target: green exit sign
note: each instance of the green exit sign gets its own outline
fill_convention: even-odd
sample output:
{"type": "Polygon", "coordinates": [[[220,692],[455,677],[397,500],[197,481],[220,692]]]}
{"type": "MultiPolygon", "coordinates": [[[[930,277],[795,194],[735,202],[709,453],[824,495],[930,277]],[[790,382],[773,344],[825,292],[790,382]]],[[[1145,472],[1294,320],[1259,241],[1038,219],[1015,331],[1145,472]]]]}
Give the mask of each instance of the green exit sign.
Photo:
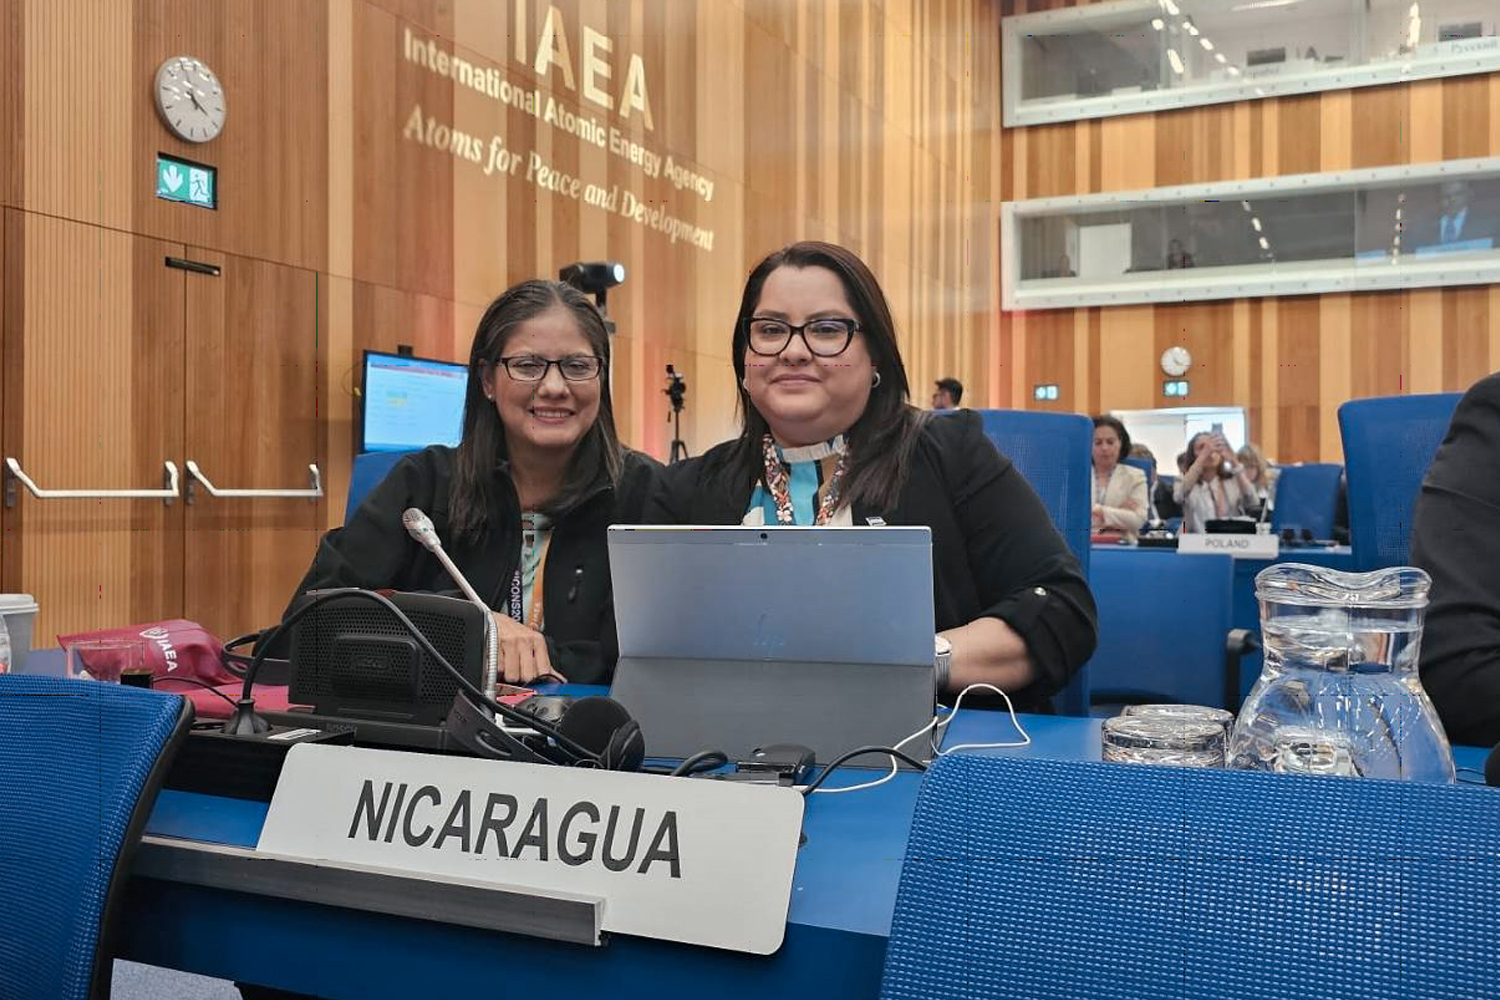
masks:
{"type": "Polygon", "coordinates": [[[158,152],[156,167],[156,196],[161,199],[212,209],[217,208],[217,195],[216,168],[175,158],[158,152]]]}

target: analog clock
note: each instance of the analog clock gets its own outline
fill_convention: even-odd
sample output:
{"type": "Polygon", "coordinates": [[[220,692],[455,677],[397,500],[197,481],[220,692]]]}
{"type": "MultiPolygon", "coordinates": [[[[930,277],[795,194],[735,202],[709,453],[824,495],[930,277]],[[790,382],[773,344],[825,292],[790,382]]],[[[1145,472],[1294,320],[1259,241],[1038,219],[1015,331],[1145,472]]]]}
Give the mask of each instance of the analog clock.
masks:
{"type": "Polygon", "coordinates": [[[188,142],[205,143],[215,138],[224,126],[227,106],[224,92],[219,80],[209,67],[199,59],[184,55],[171,57],[161,64],[155,77],[155,102],[162,121],[175,136],[188,142]]]}
{"type": "Polygon", "coordinates": [[[1173,346],[1164,351],[1160,360],[1160,365],[1163,372],[1170,377],[1180,377],[1188,372],[1192,363],[1192,358],[1187,349],[1181,346],[1173,346]]]}

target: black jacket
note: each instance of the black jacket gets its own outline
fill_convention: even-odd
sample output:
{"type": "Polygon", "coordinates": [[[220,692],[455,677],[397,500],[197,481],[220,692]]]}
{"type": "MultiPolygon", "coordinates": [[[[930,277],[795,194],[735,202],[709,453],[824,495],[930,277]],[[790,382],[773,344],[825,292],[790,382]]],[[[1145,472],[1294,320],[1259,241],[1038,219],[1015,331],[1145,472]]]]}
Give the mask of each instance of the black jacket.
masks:
{"type": "Polygon", "coordinates": [[[1434,702],[1452,743],[1486,746],[1500,742],[1500,372],[1477,382],[1459,403],[1448,432],[1427,473],[1415,509],[1411,548],[1412,563],[1432,575],[1432,584],[1421,649],[1420,671],[1422,682],[1434,702]]]}
{"type": "MultiPolygon", "coordinates": [[[[492,608],[502,608],[521,552],[520,504],[512,486],[504,491],[504,505],[483,545],[454,543],[449,530],[449,488],[457,455],[455,449],[436,445],[403,458],[366,497],[346,526],[329,531],[321,540],[314,562],[296,592],[348,586],[458,595],[458,589],[435,556],[409,537],[400,519],[407,507],[418,507],[429,515],[449,557],[492,608]]],[[[556,520],[549,549],[543,591],[545,631],[552,663],[571,683],[608,684],[618,654],[605,528],[614,523],[636,523],[662,467],[648,456],[627,450],[621,482],[613,490],[604,488],[556,520]]]]}
{"type": "MultiPolygon", "coordinates": [[[[1038,679],[1021,692],[1010,692],[1018,710],[1048,710],[1046,697],[1062,688],[1095,649],[1097,634],[1095,604],[1081,569],[1031,486],[984,434],[979,415],[968,412],[928,420],[913,450],[908,480],[894,509],[882,511],[854,507],[853,523],[860,526],[876,515],[891,525],[927,525],[932,531],[936,630],[943,631],[989,615],[1004,620],[1023,638],[1037,667],[1038,679]]],[[[732,464],[735,442],[727,442],[696,458],[667,467],[645,516],[652,523],[739,524],[746,513],[755,483],[739,479],[732,464]]]]}

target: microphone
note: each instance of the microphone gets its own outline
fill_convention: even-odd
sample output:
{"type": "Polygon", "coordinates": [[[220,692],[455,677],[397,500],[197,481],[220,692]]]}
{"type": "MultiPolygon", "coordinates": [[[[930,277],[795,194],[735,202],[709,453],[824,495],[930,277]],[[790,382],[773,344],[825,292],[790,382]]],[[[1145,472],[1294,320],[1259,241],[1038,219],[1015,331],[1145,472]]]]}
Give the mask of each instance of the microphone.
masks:
{"type": "Polygon", "coordinates": [[[1489,786],[1500,786],[1500,743],[1487,756],[1484,767],[1485,784],[1489,786]]]}
{"type": "Polygon", "coordinates": [[[406,508],[402,515],[402,523],[410,536],[434,555],[471,603],[482,609],[485,615],[487,646],[485,692],[491,696],[495,695],[498,676],[498,635],[490,609],[445,552],[430,517],[417,507],[406,508]]]}

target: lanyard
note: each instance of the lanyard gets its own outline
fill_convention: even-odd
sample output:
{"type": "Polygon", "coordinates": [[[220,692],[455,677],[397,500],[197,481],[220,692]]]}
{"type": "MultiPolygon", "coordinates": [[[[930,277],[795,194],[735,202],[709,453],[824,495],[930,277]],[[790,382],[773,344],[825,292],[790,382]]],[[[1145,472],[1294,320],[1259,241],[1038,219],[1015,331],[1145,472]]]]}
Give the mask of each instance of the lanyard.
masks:
{"type": "Polygon", "coordinates": [[[550,530],[541,546],[532,587],[532,598],[529,613],[523,607],[523,569],[526,559],[526,552],[534,543],[536,528],[523,525],[523,538],[529,539],[523,543],[519,565],[514,572],[510,590],[509,614],[512,619],[539,631],[543,630],[544,616],[544,577],[546,562],[551,540],[550,530]]]}

